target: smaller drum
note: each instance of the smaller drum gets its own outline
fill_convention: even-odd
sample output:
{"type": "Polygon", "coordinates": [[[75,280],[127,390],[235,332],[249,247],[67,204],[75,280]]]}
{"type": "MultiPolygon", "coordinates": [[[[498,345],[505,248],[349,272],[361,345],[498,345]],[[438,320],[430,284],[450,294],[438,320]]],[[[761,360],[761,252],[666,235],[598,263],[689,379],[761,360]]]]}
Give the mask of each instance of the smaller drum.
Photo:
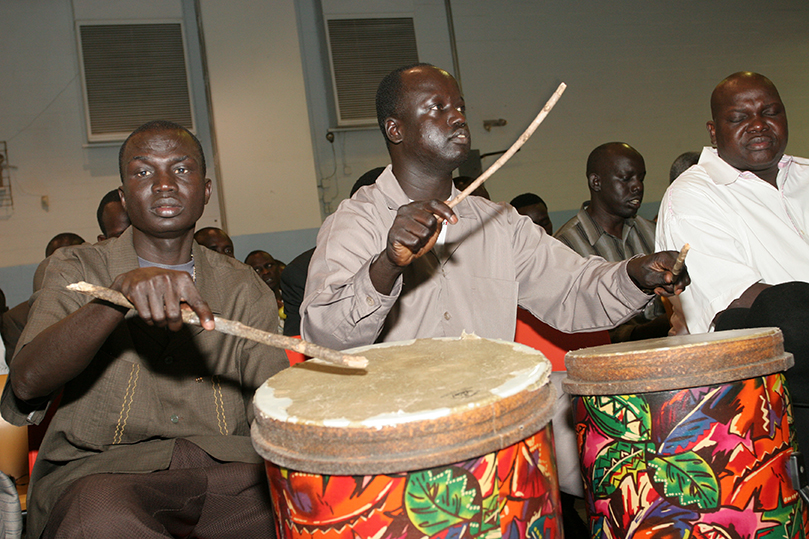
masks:
{"type": "Polygon", "coordinates": [[[781,332],[774,327],[674,337],[602,346],[567,353],[568,377],[562,385],[572,396],[591,537],[671,537],[718,538],[805,537],[808,530],[807,510],[793,484],[789,469],[795,446],[790,399],[782,372],[794,364],[792,355],[784,352],[781,332]]]}
{"type": "Polygon", "coordinates": [[[352,351],[369,359],[367,370],[351,370],[313,361],[299,364],[270,378],[255,394],[252,436],[254,447],[265,460],[280,538],[338,539],[425,537],[445,538],[506,537],[514,539],[526,537],[562,538],[561,517],[550,420],[555,397],[553,387],[547,383],[551,365],[541,353],[521,345],[465,336],[459,339],[427,339],[410,342],[381,344],[352,351]]]}

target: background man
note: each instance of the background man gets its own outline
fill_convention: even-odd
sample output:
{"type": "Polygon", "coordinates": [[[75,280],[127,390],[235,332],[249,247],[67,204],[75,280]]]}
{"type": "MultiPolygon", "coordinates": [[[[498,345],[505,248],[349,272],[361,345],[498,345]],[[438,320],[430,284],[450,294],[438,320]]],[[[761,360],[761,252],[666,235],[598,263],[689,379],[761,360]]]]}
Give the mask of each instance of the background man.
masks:
{"type": "Polygon", "coordinates": [[[796,366],[786,372],[791,390],[800,445],[805,452],[809,447],[809,337],[809,244],[809,160],[784,155],[788,139],[787,115],[778,91],[770,80],[758,73],[738,72],[718,83],[711,96],[712,119],[706,124],[714,148],[704,147],[698,164],[685,171],[668,189],[662,200],[657,231],[657,247],[680,248],[687,242],[692,246],[687,259],[695,282],[680,298],[690,333],[707,332],[714,323],[717,330],[747,327],[777,326],[783,330],[786,349],[795,355],[796,366]]]}
{"type": "Polygon", "coordinates": [[[118,237],[122,234],[124,230],[130,226],[130,220],[121,202],[119,190],[115,189],[108,192],[101,200],[97,212],[97,219],[101,234],[96,238],[99,242],[109,238],[118,237]]]}
{"type": "Polygon", "coordinates": [[[45,435],[31,479],[28,502],[28,524],[30,537],[88,537],[135,537],[210,536],[266,537],[273,529],[264,469],[249,440],[253,390],[288,363],[282,351],[214,332],[213,312],[270,331],[278,324],[273,299],[254,272],[242,264],[204,248],[193,242],[194,227],[210,197],[211,183],[205,177],[205,162],[200,143],[186,128],[167,122],[151,122],[134,131],[120,149],[121,196],[133,224],[118,238],[97,244],[62,249],[53,256],[41,291],[37,293],[0,404],[4,419],[16,424],[41,421],[50,398],[63,388],[62,400],[45,435]],[[121,291],[135,306],[137,313],[66,290],[64,286],[79,279],[121,291]],[[205,329],[183,325],[180,311],[184,303],[198,313],[205,329]]]}
{"type": "MultiPolygon", "coordinates": [[[[586,171],[591,200],[584,202],[578,213],[558,230],[555,237],[583,256],[597,255],[611,262],[625,260],[637,255],[646,255],[654,252],[655,224],[637,215],[643,199],[646,170],[644,160],[640,153],[628,144],[620,142],[611,142],[600,145],[591,152],[587,160],[586,171]]],[[[619,342],[666,336],[670,327],[663,308],[659,301],[649,305],[644,313],[610,331],[611,342],[619,342]]]]}
{"type": "Polygon", "coordinates": [[[51,239],[46,246],[45,254],[46,258],[52,255],[57,250],[64,247],[85,244],[85,240],[80,236],[74,233],[68,232],[64,232],[58,234],[51,239]]]}
{"type": "Polygon", "coordinates": [[[206,227],[197,231],[194,236],[196,242],[212,250],[235,259],[233,242],[229,236],[221,229],[214,227],[206,227]]]}
{"type": "Polygon", "coordinates": [[[281,296],[280,287],[281,263],[275,259],[268,252],[260,250],[255,250],[248,254],[245,259],[244,263],[252,267],[262,280],[274,293],[278,302],[279,309],[283,305],[281,296]]]}
{"type": "Polygon", "coordinates": [[[687,151],[676,157],[670,168],[669,175],[670,183],[671,183],[690,167],[698,163],[700,155],[700,152],[694,151],[687,151]]]}
{"type": "Polygon", "coordinates": [[[511,200],[510,205],[514,207],[520,215],[528,216],[535,224],[543,228],[549,235],[553,235],[553,225],[549,216],[547,205],[542,198],[533,193],[524,193],[511,200]]]}

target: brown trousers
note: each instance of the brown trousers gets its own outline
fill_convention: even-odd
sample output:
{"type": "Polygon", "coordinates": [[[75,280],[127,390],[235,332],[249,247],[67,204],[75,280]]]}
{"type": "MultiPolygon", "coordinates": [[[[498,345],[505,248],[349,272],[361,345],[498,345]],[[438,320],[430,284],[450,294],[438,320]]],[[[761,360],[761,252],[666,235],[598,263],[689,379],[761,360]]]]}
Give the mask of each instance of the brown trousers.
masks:
{"type": "Polygon", "coordinates": [[[145,474],[95,474],[76,481],[65,492],[54,507],[43,534],[43,538],[161,538],[168,537],[275,538],[276,534],[267,481],[262,464],[220,463],[190,442],[180,439],[176,444],[169,469],[145,474]]]}

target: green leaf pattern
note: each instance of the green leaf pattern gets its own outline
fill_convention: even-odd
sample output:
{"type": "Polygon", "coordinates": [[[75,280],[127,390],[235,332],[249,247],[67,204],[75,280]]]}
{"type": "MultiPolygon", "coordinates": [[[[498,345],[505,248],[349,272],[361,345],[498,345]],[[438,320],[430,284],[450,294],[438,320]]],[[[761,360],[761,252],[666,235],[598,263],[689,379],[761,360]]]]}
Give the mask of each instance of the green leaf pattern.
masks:
{"type": "Polygon", "coordinates": [[[663,486],[665,497],[677,499],[679,505],[684,507],[695,506],[700,510],[717,508],[719,504],[719,483],[712,469],[704,459],[692,451],[687,451],[679,454],[663,456],[656,456],[648,461],[650,468],[654,470],[653,480],[663,486]]]}
{"type": "Polygon", "coordinates": [[[598,455],[594,464],[593,479],[594,492],[597,497],[607,497],[613,494],[627,474],[633,474],[637,482],[637,473],[646,471],[646,451],[654,452],[654,443],[639,443],[625,442],[620,440],[606,446],[598,455]]]}
{"type": "Polygon", "coordinates": [[[649,405],[642,396],[634,395],[616,396],[588,396],[583,398],[587,410],[597,427],[608,436],[623,440],[636,442],[649,440],[651,432],[651,417],[649,405]]]}
{"type": "Polygon", "coordinates": [[[409,518],[419,531],[428,536],[433,536],[453,526],[460,524],[468,524],[470,535],[475,536],[481,531],[481,496],[477,481],[461,468],[451,467],[450,468],[429,470],[413,473],[409,476],[405,489],[405,507],[409,518]]]}

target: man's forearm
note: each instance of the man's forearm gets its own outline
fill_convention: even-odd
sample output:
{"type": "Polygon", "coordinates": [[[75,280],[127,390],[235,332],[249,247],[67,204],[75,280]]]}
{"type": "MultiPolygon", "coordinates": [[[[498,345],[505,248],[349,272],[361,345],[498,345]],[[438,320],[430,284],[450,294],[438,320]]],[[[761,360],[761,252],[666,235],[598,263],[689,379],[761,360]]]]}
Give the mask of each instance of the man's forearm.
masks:
{"type": "Polygon", "coordinates": [[[384,250],[369,267],[369,273],[371,282],[379,294],[390,295],[397,279],[402,273],[405,268],[395,265],[390,260],[384,250]]]}
{"type": "Polygon", "coordinates": [[[99,301],[93,301],[41,332],[29,343],[23,347],[15,357],[10,371],[10,382],[16,396],[23,401],[32,401],[49,395],[82,372],[90,363],[111,332],[123,319],[125,310],[99,301]]]}

